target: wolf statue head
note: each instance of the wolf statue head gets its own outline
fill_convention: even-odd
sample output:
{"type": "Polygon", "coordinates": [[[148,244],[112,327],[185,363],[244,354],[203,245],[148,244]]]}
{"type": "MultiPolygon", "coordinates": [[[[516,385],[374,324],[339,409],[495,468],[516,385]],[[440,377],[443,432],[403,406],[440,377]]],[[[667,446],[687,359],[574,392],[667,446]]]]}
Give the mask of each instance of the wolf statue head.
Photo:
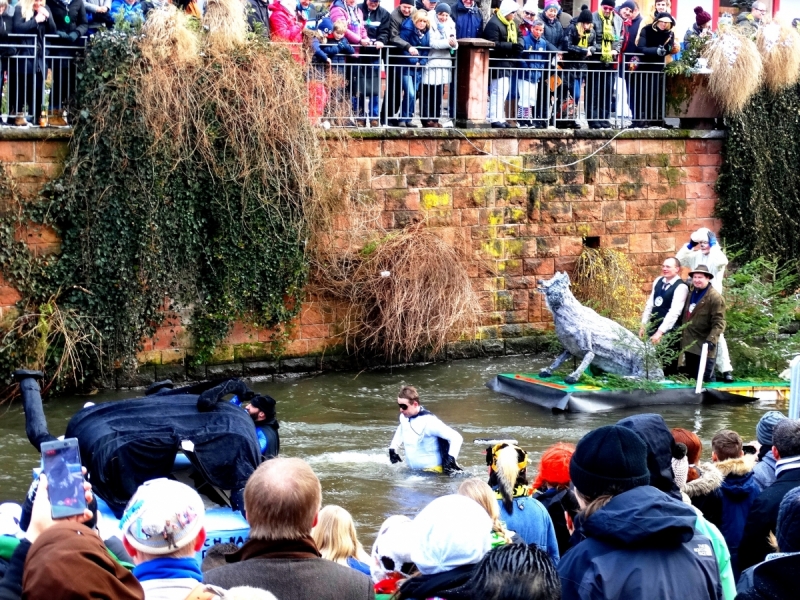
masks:
{"type": "Polygon", "coordinates": [[[557,272],[551,279],[547,280],[542,279],[538,281],[537,290],[544,294],[548,309],[552,312],[562,306],[565,302],[574,297],[569,289],[570,285],[569,275],[565,272],[557,272]]]}

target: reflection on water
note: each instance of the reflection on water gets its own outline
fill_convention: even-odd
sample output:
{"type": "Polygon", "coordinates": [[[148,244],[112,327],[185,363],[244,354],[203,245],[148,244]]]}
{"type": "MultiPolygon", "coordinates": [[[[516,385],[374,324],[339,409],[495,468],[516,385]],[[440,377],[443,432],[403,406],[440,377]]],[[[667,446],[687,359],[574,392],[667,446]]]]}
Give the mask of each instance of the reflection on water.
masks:
{"type": "MultiPolygon", "coordinates": [[[[490,392],[483,384],[499,372],[531,372],[545,365],[549,359],[536,360],[530,357],[507,357],[479,359],[374,372],[325,374],[316,377],[252,384],[255,390],[272,395],[278,402],[282,454],[302,457],[310,463],[322,481],[324,504],[339,504],[354,514],[363,543],[370,545],[379,526],[387,516],[400,513],[412,516],[434,497],[455,491],[462,478],[411,472],[403,464],[390,465],[387,448],[398,422],[395,396],[403,384],[416,385],[424,405],[466,438],[458,461],[466,470],[465,476],[487,476],[484,447],[473,443],[476,438],[514,438],[530,453],[534,465],[543,450],[556,441],[576,441],[590,429],[615,422],[631,413],[660,412],[671,427],[682,427],[696,431],[704,442],[704,460],[710,460],[710,439],[717,430],[728,427],[739,432],[746,441],[755,438],[755,425],[764,411],[776,408],[773,402],[734,406],[665,406],[592,414],[553,414],[535,406],[490,392]]],[[[25,437],[22,407],[17,403],[0,416],[0,500],[21,500],[30,482],[30,472],[40,459],[25,437]]],[[[44,407],[52,434],[62,435],[71,416],[86,402],[85,396],[53,400],[44,407]]],[[[105,402],[135,396],[136,392],[115,392],[91,397],[92,401],[105,402]]]]}

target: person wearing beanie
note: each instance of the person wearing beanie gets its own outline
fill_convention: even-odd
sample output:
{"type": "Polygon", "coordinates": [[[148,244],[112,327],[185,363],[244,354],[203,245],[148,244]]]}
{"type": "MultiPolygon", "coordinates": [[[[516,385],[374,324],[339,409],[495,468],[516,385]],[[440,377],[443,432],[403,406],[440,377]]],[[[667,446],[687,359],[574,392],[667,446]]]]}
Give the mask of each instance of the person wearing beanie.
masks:
{"type": "Polygon", "coordinates": [[[492,547],[492,520],[486,511],[475,501],[465,496],[453,494],[436,498],[418,513],[411,524],[411,559],[421,574],[403,583],[395,597],[399,600],[413,599],[422,600],[433,597],[462,597],[468,590],[467,584],[475,571],[478,564],[492,547]]]}
{"type": "Polygon", "coordinates": [[[698,436],[694,432],[681,428],[673,428],[671,432],[676,443],[681,443],[685,445],[687,449],[688,471],[686,483],[687,484],[700,478],[701,474],[698,468],[702,451],[702,442],[698,436]]]}
{"type": "Polygon", "coordinates": [[[573,444],[559,442],[550,447],[543,453],[539,465],[538,473],[532,485],[533,497],[544,505],[553,522],[560,555],[563,556],[569,548],[570,534],[565,515],[567,512],[573,519],[578,509],[577,500],[570,486],[569,469],[569,463],[575,448],[573,444]]]}
{"type": "Polygon", "coordinates": [[[387,518],[380,527],[371,551],[371,561],[370,570],[376,593],[394,595],[398,589],[398,584],[408,578],[416,569],[411,558],[411,519],[403,515],[394,515],[387,518]]]}
{"type": "Polygon", "coordinates": [[[797,579],[800,574],[800,487],[795,487],[785,495],[780,504],[776,533],[772,541],[775,551],[767,555],[764,561],[745,570],[742,574],[737,585],[737,600],[769,600],[779,598],[793,598],[797,593],[797,579]]]}
{"type": "Polygon", "coordinates": [[[582,88],[587,79],[589,66],[587,61],[591,59],[597,48],[592,14],[588,6],[584,3],[578,16],[574,18],[572,22],[566,30],[564,36],[563,47],[566,51],[564,55],[564,68],[566,72],[558,89],[559,93],[556,127],[566,129],[578,129],[577,123],[568,109],[571,100],[575,108],[580,102],[582,88]]]}
{"type": "Polygon", "coordinates": [[[131,499],[120,521],[120,528],[123,534],[123,544],[136,565],[133,572],[145,591],[145,600],[183,600],[204,578],[195,554],[202,549],[206,538],[204,526],[205,512],[203,501],[195,490],[177,481],[162,478],[149,481],[141,485],[131,499]]]}
{"type": "MultiPolygon", "coordinates": [[[[712,276],[711,285],[720,295],[724,295],[723,285],[725,272],[728,263],[728,259],[722,250],[716,237],[708,228],[703,227],[692,233],[689,242],[678,250],[675,257],[680,261],[682,266],[695,271],[701,264],[705,266],[712,276]]],[[[724,382],[729,383],[734,381],[729,351],[723,334],[719,338],[716,349],[716,370],[722,374],[724,382]]]]}
{"type": "Polygon", "coordinates": [[[757,425],[756,432],[757,440],[760,445],[758,455],[758,461],[753,470],[754,476],[754,480],[762,491],[770,486],[774,482],[776,477],[775,473],[776,461],[772,452],[773,440],[773,431],[778,422],[788,417],[777,411],[769,411],[761,417],[757,425]]]}
{"type": "Polygon", "coordinates": [[[574,546],[563,558],[558,567],[564,600],[592,600],[624,598],[628,600],[665,600],[677,598],[722,599],[723,595],[711,540],[695,530],[696,514],[691,507],[649,484],[648,447],[636,431],[617,425],[609,425],[591,431],[580,440],[571,459],[569,471],[581,509],[574,521],[574,546]]]}
{"type": "Polygon", "coordinates": [[[711,36],[711,24],[712,18],[710,14],[704,11],[703,7],[699,6],[694,9],[695,16],[695,23],[691,25],[684,35],[684,42],[689,42],[692,38],[699,37],[707,37],[711,36]]]}
{"type": "Polygon", "coordinates": [[[624,39],[623,20],[615,11],[615,0],[602,0],[599,9],[593,16],[596,50],[589,59],[590,71],[587,83],[587,115],[589,127],[593,129],[612,128],[609,118],[611,109],[611,100],[615,93],[616,75],[624,39]]]}
{"type": "MultiPolygon", "coordinates": [[[[625,427],[637,433],[647,446],[647,463],[650,476],[650,485],[656,488],[677,500],[683,500],[683,496],[675,481],[672,469],[672,460],[681,456],[674,437],[661,415],[652,413],[631,416],[620,420],[617,425],[625,427]]],[[[708,538],[712,545],[722,588],[725,600],[733,600],[735,596],[735,582],[731,565],[730,554],[723,536],[719,529],[704,516],[700,510],[692,506],[696,515],[695,532],[708,538]]],[[[722,482],[722,474],[713,467],[708,467],[709,472],[712,468],[717,475],[717,481],[722,482]]]]}
{"type": "MultiPolygon", "coordinates": [[[[445,86],[451,86],[454,63],[454,57],[458,47],[455,23],[451,17],[452,12],[450,6],[445,2],[439,2],[435,8],[435,12],[429,12],[430,23],[429,36],[430,50],[428,56],[427,68],[423,71],[420,89],[420,116],[423,126],[430,127],[453,127],[452,117],[454,104],[450,101],[449,116],[444,118],[442,114],[442,105],[445,86]]],[[[449,98],[454,99],[451,91],[449,98]]]]}
{"type": "MultiPolygon", "coordinates": [[[[246,408],[255,425],[261,453],[264,458],[273,458],[279,454],[280,440],[278,432],[279,424],[276,418],[276,401],[268,395],[256,395],[250,401],[246,408]]],[[[328,27],[333,33],[333,24],[329,18],[324,18],[319,25],[328,27]]]]}
{"type": "Polygon", "coordinates": [[[631,126],[639,128],[664,126],[664,117],[661,99],[663,95],[663,78],[662,73],[666,65],[666,57],[678,51],[674,33],[675,20],[668,12],[658,12],[653,23],[640,29],[636,43],[636,51],[643,54],[637,69],[639,75],[631,82],[636,84],[632,90],[633,111],[635,119],[631,126]]]}
{"type": "Polygon", "coordinates": [[[489,50],[490,64],[489,74],[490,84],[490,98],[488,119],[492,128],[507,128],[511,126],[506,122],[505,109],[505,104],[509,94],[512,74],[518,66],[517,61],[525,48],[514,19],[520,8],[518,3],[514,0],[502,0],[499,7],[486,25],[483,32],[483,38],[496,44],[489,50]]]}
{"type": "Polygon", "coordinates": [[[402,76],[405,70],[400,66],[404,61],[400,58],[406,51],[411,55],[418,55],[418,50],[400,36],[400,31],[403,24],[415,11],[414,0],[400,0],[400,4],[390,13],[390,25],[389,42],[390,52],[389,65],[386,76],[386,96],[381,108],[383,117],[382,121],[391,126],[400,126],[400,121],[396,118],[401,106],[402,92],[403,88],[402,76]]]}
{"type": "Polygon", "coordinates": [[[544,24],[544,39],[554,47],[560,50],[563,48],[565,29],[559,18],[561,11],[561,6],[557,0],[545,0],[544,8],[539,15],[544,24]]]}
{"type": "Polygon", "coordinates": [[[486,458],[489,469],[489,485],[495,493],[500,507],[500,518],[510,530],[515,532],[526,544],[535,544],[547,552],[555,564],[559,563],[560,555],[553,523],[544,505],[531,497],[527,477],[528,454],[522,449],[515,445],[503,442],[487,449],[486,458]]]}

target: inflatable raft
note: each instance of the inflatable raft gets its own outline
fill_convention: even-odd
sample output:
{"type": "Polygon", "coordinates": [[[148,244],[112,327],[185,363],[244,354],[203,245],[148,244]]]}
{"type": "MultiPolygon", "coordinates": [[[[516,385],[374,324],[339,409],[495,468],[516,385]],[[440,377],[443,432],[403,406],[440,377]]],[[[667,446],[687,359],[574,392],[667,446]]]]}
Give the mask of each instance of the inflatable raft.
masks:
{"type": "Polygon", "coordinates": [[[731,383],[717,382],[706,384],[700,393],[696,395],[694,385],[665,381],[660,384],[660,389],[654,391],[636,390],[622,390],[578,383],[569,385],[558,374],[546,379],[534,374],[511,373],[498,375],[486,384],[489,389],[554,411],[565,412],[595,412],[641,406],[720,403],[739,404],[750,402],[757,398],[766,399],[789,398],[789,383],[782,381],[767,382],[742,380],[731,383]]]}

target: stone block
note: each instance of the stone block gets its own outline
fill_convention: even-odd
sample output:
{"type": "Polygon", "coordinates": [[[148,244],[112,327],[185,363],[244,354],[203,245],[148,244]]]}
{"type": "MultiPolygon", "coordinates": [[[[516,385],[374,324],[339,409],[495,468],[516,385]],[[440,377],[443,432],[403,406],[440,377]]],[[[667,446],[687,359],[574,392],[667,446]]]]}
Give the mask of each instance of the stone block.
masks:
{"type": "Polygon", "coordinates": [[[439,174],[463,173],[465,170],[465,160],[463,157],[451,156],[438,156],[433,158],[433,172],[439,174]]]}
{"type": "Polygon", "coordinates": [[[652,248],[654,252],[660,252],[675,253],[677,244],[676,243],[675,235],[670,233],[658,233],[654,232],[652,235],[652,248]]]}
{"type": "Polygon", "coordinates": [[[206,370],[206,377],[209,379],[217,379],[240,378],[244,376],[244,368],[242,363],[230,363],[228,364],[219,364],[207,365],[206,370]]]}
{"type": "Polygon", "coordinates": [[[464,156],[473,155],[483,155],[487,153],[491,153],[491,140],[486,139],[482,140],[471,139],[469,140],[460,140],[458,155],[464,156]]]}
{"type": "Polygon", "coordinates": [[[448,344],[446,348],[447,358],[453,360],[473,358],[484,356],[484,350],[481,342],[471,341],[459,341],[448,344]]]}
{"type": "Polygon", "coordinates": [[[481,340],[481,347],[484,355],[493,356],[501,356],[505,354],[505,344],[503,340],[481,340]]]}
{"type": "Polygon", "coordinates": [[[571,204],[573,219],[582,222],[588,221],[598,221],[602,219],[602,203],[598,202],[574,202],[571,204]]]}
{"type": "Polygon", "coordinates": [[[517,138],[507,138],[503,139],[497,138],[492,141],[492,152],[495,156],[502,157],[517,156],[519,153],[518,145],[519,141],[517,138]]]}
{"type": "Polygon", "coordinates": [[[422,173],[418,174],[410,174],[405,176],[407,184],[407,186],[399,186],[397,187],[420,188],[434,188],[439,187],[440,183],[439,176],[436,174],[425,174],[422,173]]]}
{"type": "Polygon", "coordinates": [[[651,220],[655,218],[655,201],[644,200],[642,201],[630,201],[625,203],[626,214],[627,220],[651,220]]]}
{"type": "Polygon", "coordinates": [[[396,139],[396,140],[383,140],[382,152],[383,156],[390,157],[405,157],[409,156],[409,140],[396,139]]]}
{"type": "Polygon", "coordinates": [[[437,144],[436,140],[432,140],[410,140],[409,145],[409,156],[432,157],[436,155],[437,149],[437,144]]]}
{"type": "Polygon", "coordinates": [[[686,199],[701,199],[716,198],[716,194],[714,189],[714,185],[710,183],[687,183],[685,187],[686,191],[686,199]]]}
{"type": "Polygon", "coordinates": [[[437,144],[437,148],[435,156],[443,157],[448,156],[459,156],[460,142],[462,141],[458,139],[446,139],[444,140],[438,140],[437,144]]]}
{"type": "Polygon", "coordinates": [[[160,365],[155,367],[155,373],[156,381],[170,380],[176,383],[182,382],[187,380],[187,374],[186,369],[182,364],[176,363],[178,364],[170,364],[160,365]]]}
{"type": "Polygon", "coordinates": [[[535,278],[552,276],[555,272],[554,267],[554,258],[526,258],[523,262],[523,271],[525,275],[530,275],[535,278]]]}
{"type": "Polygon", "coordinates": [[[278,372],[279,364],[277,361],[251,361],[243,363],[244,377],[260,377],[272,375],[278,372]]]}
{"type": "Polygon", "coordinates": [[[154,366],[143,365],[133,372],[126,370],[117,370],[115,374],[116,387],[125,389],[134,388],[140,388],[148,386],[156,381],[156,371],[154,366]]]}
{"type": "Polygon", "coordinates": [[[318,357],[309,357],[304,357],[280,359],[279,370],[280,373],[306,373],[320,371],[318,357]]]}
{"type": "Polygon", "coordinates": [[[640,154],[640,140],[632,139],[618,139],[615,143],[615,148],[616,154],[640,154]]]}
{"type": "MultiPolygon", "coordinates": [[[[0,161],[3,163],[31,163],[35,162],[35,143],[32,141],[18,140],[4,140],[0,142],[0,161]]],[[[65,146],[65,144],[60,145],[65,146]]]]}
{"type": "Polygon", "coordinates": [[[370,184],[371,188],[375,189],[404,188],[408,186],[407,182],[406,175],[380,175],[372,178],[370,184]]]}
{"type": "Polygon", "coordinates": [[[648,253],[652,252],[652,235],[648,232],[643,234],[629,234],[629,253],[648,253]]]}
{"type": "Polygon", "coordinates": [[[526,336],[513,339],[507,339],[505,342],[506,350],[506,354],[511,355],[521,355],[536,354],[541,351],[540,342],[540,338],[537,336],[526,336]]]}
{"type": "Polygon", "coordinates": [[[697,156],[697,164],[701,166],[720,166],[722,163],[722,156],[719,154],[701,154],[697,156]]]}

